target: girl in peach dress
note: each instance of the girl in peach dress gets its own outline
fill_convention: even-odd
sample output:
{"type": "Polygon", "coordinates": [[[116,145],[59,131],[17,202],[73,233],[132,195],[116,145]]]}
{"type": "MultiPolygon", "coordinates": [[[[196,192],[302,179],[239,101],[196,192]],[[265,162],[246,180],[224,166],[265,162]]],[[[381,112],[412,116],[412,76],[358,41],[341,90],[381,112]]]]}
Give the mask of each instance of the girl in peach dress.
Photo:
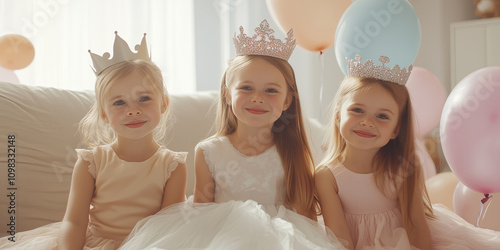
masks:
{"type": "Polygon", "coordinates": [[[405,71],[376,68],[369,64],[362,64],[357,55],[355,63],[348,63],[349,76],[344,79],[337,93],[333,108],[327,155],[317,168],[315,181],[325,224],[341,239],[348,241],[351,249],[498,249],[500,245],[500,232],[475,227],[441,205],[431,205],[425,188],[422,168],[416,154],[412,110],[406,83],[409,73],[405,71]]]}
{"type": "MultiPolygon", "coordinates": [[[[80,122],[80,129],[86,142],[93,148],[89,150],[77,149],[78,158],[74,168],[67,207],[63,221],[16,234],[16,242],[9,242],[5,239],[0,240],[0,249],[116,249],[130,232],[139,220],[156,213],[162,208],[185,200],[186,172],[185,160],[187,153],[174,152],[158,144],[157,140],[164,135],[167,119],[169,100],[160,69],[152,62],[146,58],[141,59],[121,61],[105,67],[94,62],[97,74],[96,89],[96,102],[89,112],[80,122]]],[[[115,46],[128,46],[120,37],[116,36],[115,46]]]]}

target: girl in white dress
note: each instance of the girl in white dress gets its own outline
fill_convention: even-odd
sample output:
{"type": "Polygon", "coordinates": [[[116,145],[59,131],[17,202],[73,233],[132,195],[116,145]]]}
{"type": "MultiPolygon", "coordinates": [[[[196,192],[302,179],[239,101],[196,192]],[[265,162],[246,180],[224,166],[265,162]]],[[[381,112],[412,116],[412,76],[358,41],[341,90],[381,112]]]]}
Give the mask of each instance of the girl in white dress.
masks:
{"type": "Polygon", "coordinates": [[[257,41],[242,34],[234,39],[238,56],[231,60],[222,80],[221,84],[215,135],[197,145],[195,160],[196,182],[193,202],[172,206],[138,223],[122,249],[166,248],[172,249],[344,249],[342,245],[332,233],[316,222],[317,202],[314,194],[313,163],[304,128],[297,88],[293,71],[287,60],[295,44],[290,32],[286,44],[270,35],[272,31],[264,19],[258,32],[262,39],[257,41]],[[265,41],[276,44],[278,40],[280,47],[268,50],[269,46],[257,46],[265,41]]]}

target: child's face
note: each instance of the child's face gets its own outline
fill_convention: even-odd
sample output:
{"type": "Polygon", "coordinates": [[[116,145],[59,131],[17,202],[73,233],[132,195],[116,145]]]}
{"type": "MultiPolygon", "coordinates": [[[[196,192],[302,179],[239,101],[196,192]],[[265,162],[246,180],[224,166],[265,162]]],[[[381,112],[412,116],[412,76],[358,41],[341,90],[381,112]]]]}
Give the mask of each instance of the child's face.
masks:
{"type": "Polygon", "coordinates": [[[130,139],[139,139],[152,133],[160,121],[162,112],[165,112],[166,104],[162,96],[154,91],[150,86],[143,74],[135,70],[128,75],[119,80],[112,85],[104,98],[102,118],[104,122],[109,123],[117,135],[123,137],[130,139]]]}
{"type": "Polygon", "coordinates": [[[347,95],[344,103],[342,106],[340,114],[340,130],[342,137],[346,140],[348,147],[352,147],[365,150],[369,149],[373,149],[377,150],[387,144],[390,139],[396,138],[397,134],[396,130],[399,118],[399,108],[396,102],[390,93],[380,85],[375,84],[370,88],[365,88],[351,93],[347,95]]]}
{"type": "Polygon", "coordinates": [[[234,114],[238,120],[238,127],[245,125],[251,127],[272,127],[273,123],[281,116],[282,112],[288,108],[293,97],[288,92],[287,82],[281,72],[274,66],[263,59],[257,58],[252,61],[247,65],[236,72],[230,86],[228,88],[227,102],[231,107],[234,114]]]}

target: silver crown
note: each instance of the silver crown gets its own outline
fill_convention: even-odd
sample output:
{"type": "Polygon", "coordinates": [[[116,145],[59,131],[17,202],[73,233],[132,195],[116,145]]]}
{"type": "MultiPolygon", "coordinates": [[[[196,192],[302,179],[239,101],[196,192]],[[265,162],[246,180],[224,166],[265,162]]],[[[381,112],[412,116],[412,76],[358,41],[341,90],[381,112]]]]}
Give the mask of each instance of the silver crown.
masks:
{"type": "Polygon", "coordinates": [[[293,37],[293,32],[290,28],[288,32],[284,44],[281,40],[274,37],[274,30],[270,28],[266,18],[261,22],[260,27],[255,28],[256,34],[251,37],[249,37],[245,34],[242,26],[240,26],[240,33],[237,37],[235,33],[233,40],[236,50],[237,56],[246,55],[261,55],[279,58],[287,61],[291,55],[296,45],[296,41],[293,37]]]}
{"type": "Polygon", "coordinates": [[[413,67],[411,64],[406,71],[406,67],[401,69],[399,65],[395,65],[391,68],[385,66],[385,63],[389,63],[390,59],[385,56],[380,56],[379,60],[383,65],[375,65],[371,59],[366,60],[364,63],[361,63],[361,57],[358,53],[355,57],[355,60],[349,60],[346,56],[347,70],[347,75],[352,77],[373,78],[377,79],[396,83],[401,85],[405,85],[411,73],[413,67]]]}
{"type": "Polygon", "coordinates": [[[151,61],[150,55],[149,55],[146,43],[146,32],[144,34],[141,44],[136,45],[135,49],[137,53],[131,51],[127,42],[123,40],[120,36],[119,37],[116,30],[115,33],[115,39],[113,49],[113,58],[109,60],[110,56],[109,52],[104,53],[102,57],[89,51],[94,67],[93,69],[96,75],[99,75],[102,71],[110,66],[120,62],[133,60],[138,59],[146,60],[147,61],[151,61]]]}

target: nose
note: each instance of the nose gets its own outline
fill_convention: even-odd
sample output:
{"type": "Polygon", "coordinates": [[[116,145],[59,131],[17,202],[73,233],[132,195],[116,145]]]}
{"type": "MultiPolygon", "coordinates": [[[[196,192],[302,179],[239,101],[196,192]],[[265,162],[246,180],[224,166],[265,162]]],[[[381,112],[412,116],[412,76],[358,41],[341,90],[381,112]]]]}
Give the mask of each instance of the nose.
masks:
{"type": "Polygon", "coordinates": [[[364,118],[366,119],[362,119],[360,123],[361,126],[370,127],[370,128],[375,126],[374,125],[374,124],[372,120],[368,118],[364,118]]]}
{"type": "Polygon", "coordinates": [[[142,113],[142,112],[139,108],[135,107],[131,107],[129,111],[127,113],[128,116],[141,115],[142,113]]]}
{"type": "Polygon", "coordinates": [[[255,93],[251,98],[251,102],[256,103],[264,103],[264,100],[259,94],[255,93]]]}
{"type": "Polygon", "coordinates": [[[141,115],[142,112],[138,110],[139,111],[135,111],[135,113],[133,112],[128,112],[128,116],[139,115],[141,115]]]}

